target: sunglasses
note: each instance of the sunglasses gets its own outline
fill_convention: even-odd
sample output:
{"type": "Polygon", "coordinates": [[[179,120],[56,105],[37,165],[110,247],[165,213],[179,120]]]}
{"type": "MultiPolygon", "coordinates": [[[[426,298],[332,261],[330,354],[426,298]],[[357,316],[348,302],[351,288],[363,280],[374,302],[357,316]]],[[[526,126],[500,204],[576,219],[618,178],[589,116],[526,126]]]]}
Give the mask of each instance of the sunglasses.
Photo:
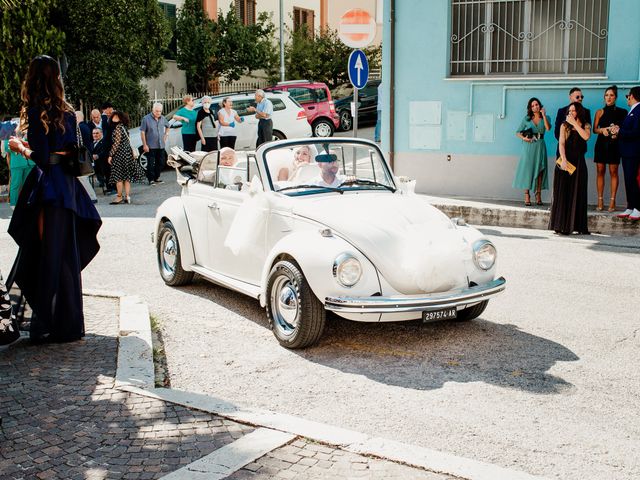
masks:
{"type": "Polygon", "coordinates": [[[631,95],[632,94],[627,94],[626,93],[625,98],[629,99],[631,95]]]}
{"type": "Polygon", "coordinates": [[[578,100],[580,100],[584,99],[584,96],[583,95],[580,95],[576,96],[577,101],[578,100]]]}

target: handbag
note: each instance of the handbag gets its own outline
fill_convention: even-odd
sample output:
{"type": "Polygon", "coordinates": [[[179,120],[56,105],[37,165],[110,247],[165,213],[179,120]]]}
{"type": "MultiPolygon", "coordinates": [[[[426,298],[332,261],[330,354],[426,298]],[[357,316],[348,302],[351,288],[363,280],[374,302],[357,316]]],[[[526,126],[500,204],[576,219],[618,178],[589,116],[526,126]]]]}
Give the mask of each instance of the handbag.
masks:
{"type": "MultiPolygon", "coordinates": [[[[571,175],[575,172],[576,168],[577,167],[567,161],[567,170],[566,170],[569,175],[571,175]]],[[[558,157],[556,161],[556,166],[557,164],[558,168],[561,168],[562,158],[560,157],[558,157]]]]}
{"type": "Polygon", "coordinates": [[[136,160],[139,158],[139,152],[136,148],[131,145],[131,142],[128,134],[126,131],[126,127],[125,130],[125,134],[127,137],[129,144],[131,148],[133,159],[136,160]]]}
{"type": "Polygon", "coordinates": [[[528,139],[532,139],[536,135],[531,127],[526,129],[520,131],[519,133],[528,139]]]}
{"type": "Polygon", "coordinates": [[[95,173],[92,161],[92,157],[86,146],[83,144],[81,132],[78,125],[76,125],[77,143],[74,150],[69,154],[64,156],[67,164],[63,164],[67,172],[72,175],[78,177],[93,175],[95,173]]]}

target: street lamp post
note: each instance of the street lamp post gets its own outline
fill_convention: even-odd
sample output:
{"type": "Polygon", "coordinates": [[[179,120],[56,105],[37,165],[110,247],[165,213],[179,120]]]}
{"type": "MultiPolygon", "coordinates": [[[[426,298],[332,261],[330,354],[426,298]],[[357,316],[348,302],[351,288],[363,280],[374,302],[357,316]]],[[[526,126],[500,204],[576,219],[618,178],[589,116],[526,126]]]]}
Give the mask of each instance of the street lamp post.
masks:
{"type": "Polygon", "coordinates": [[[284,0],[280,0],[279,3],[280,32],[280,81],[285,82],[285,68],[284,45],[284,9],[283,4],[284,0]]]}

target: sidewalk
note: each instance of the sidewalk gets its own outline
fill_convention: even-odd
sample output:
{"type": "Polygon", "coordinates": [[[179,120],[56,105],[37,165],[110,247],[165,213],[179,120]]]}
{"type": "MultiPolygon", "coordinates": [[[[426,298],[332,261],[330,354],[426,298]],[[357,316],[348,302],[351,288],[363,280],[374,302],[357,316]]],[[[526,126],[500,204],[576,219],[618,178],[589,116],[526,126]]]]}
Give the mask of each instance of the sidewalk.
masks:
{"type": "MultiPolygon", "coordinates": [[[[486,199],[474,199],[466,197],[442,197],[419,194],[427,201],[451,217],[463,217],[467,223],[477,226],[499,226],[548,230],[550,203],[538,206],[525,207],[522,202],[502,201],[486,199]]],[[[591,205],[588,213],[589,229],[591,233],[597,233],[606,235],[631,236],[640,236],[640,220],[635,222],[617,218],[616,214],[621,213],[623,209],[619,209],[615,212],[597,211],[591,205]]]]}
{"type": "Polygon", "coordinates": [[[529,475],[442,453],[373,438],[349,431],[267,411],[244,409],[215,398],[148,385],[150,353],[142,348],[149,331],[148,310],[133,297],[113,298],[85,296],[87,337],[75,343],[32,346],[26,338],[0,350],[0,418],[0,479],[100,479],[113,478],[136,479],[190,479],[195,478],[268,479],[275,478],[328,479],[345,478],[442,480],[460,478],[479,479],[534,479],[529,475]],[[433,470],[408,466],[427,462],[434,466],[433,470]],[[468,472],[464,476],[436,473],[449,470],[468,472]]]}

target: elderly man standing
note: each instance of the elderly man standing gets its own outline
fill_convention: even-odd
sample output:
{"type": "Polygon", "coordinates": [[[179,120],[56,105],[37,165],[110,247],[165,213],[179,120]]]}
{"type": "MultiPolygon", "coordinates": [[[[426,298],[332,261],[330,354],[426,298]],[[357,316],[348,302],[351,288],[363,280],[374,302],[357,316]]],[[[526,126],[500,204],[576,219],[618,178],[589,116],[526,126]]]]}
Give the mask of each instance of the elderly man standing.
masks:
{"type": "Polygon", "coordinates": [[[273,113],[273,105],[271,101],[265,97],[265,93],[261,88],[255,92],[256,107],[248,107],[247,111],[256,113],[255,117],[258,119],[258,133],[256,147],[273,139],[273,123],[271,118],[273,113]]]}
{"type": "Polygon", "coordinates": [[[169,123],[162,114],[163,105],[156,101],[153,105],[151,113],[146,115],[142,120],[140,128],[143,150],[147,159],[147,178],[150,185],[161,183],[160,175],[164,164],[165,146],[169,131],[169,123]]]}

